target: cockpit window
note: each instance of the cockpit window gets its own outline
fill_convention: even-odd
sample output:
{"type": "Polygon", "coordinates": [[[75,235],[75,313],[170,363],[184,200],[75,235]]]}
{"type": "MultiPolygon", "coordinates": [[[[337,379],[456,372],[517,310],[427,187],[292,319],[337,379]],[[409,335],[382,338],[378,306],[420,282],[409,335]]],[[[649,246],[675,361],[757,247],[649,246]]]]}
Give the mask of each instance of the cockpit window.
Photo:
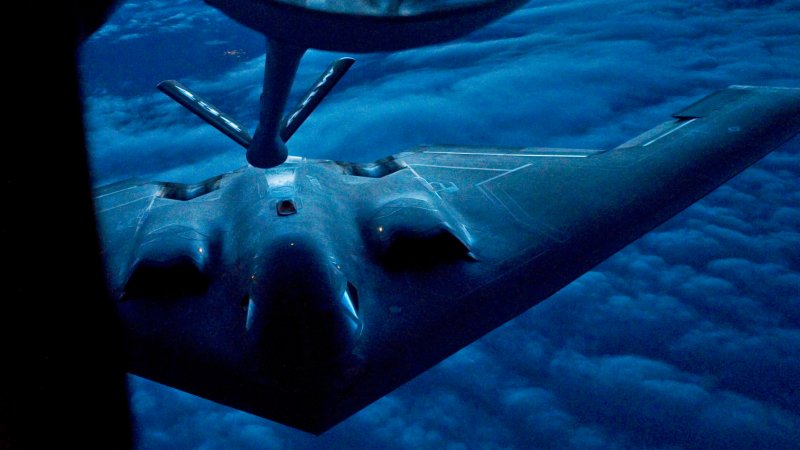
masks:
{"type": "Polygon", "coordinates": [[[347,282],[346,288],[343,293],[342,298],[342,303],[345,307],[354,317],[358,317],[358,311],[359,307],[358,298],[358,293],[356,288],[351,282],[347,282]]]}
{"type": "Polygon", "coordinates": [[[463,259],[469,259],[470,249],[449,231],[444,229],[433,234],[419,235],[411,233],[399,233],[392,238],[383,256],[388,266],[397,269],[424,269],[435,265],[463,259]]]}

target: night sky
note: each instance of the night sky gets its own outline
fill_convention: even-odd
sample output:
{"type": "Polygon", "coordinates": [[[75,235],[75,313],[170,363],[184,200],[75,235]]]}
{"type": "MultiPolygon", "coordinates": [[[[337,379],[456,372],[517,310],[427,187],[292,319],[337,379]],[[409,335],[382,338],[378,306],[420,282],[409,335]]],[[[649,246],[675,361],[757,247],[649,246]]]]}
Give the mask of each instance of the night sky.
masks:
{"type": "MultiPolygon", "coordinates": [[[[177,448],[420,448],[445,449],[560,448],[800,448],[800,138],[796,138],[701,201],[631,245],[544,302],[471,345],[319,437],[313,436],[131,375],[131,397],[140,449],[177,448]]],[[[361,55],[347,76],[290,141],[290,153],[315,158],[370,161],[423,144],[451,144],[611,148],[666,120],[674,112],[712,91],[734,84],[800,87],[800,1],[714,0],[702,1],[534,1],[511,15],[459,41],[405,52],[361,55]]],[[[245,165],[244,150],[155,90],[162,79],[177,79],[254,130],[264,56],[263,39],[199,1],[128,1],[83,48],[81,65],[95,185],[132,177],[173,181],[196,181],[245,165]]],[[[294,90],[297,98],[337,54],[310,51],[302,62],[294,90]]]]}

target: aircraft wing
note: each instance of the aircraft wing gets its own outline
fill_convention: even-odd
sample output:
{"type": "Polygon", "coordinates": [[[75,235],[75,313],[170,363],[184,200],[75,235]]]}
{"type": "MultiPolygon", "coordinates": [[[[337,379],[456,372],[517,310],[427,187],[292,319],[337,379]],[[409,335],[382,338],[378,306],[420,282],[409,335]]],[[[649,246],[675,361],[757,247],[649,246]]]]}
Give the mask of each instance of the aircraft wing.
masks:
{"type": "MultiPolygon", "coordinates": [[[[109,270],[118,274],[115,293],[136,276],[136,264],[152,252],[143,243],[157,241],[164,229],[181,238],[179,246],[169,239],[159,241],[160,255],[202,242],[215,253],[204,268],[209,285],[181,299],[131,298],[118,303],[132,348],[131,370],[155,380],[314,433],[324,431],[495,328],[542,301],[608,257],[715,189],[800,131],[800,89],[733,87],[704,98],[674,115],[673,119],[609,151],[531,148],[424,147],[365,165],[295,159],[266,172],[250,168],[228,176],[210,197],[198,196],[188,200],[158,198],[149,205],[120,196],[115,210],[98,209],[106,247],[119,254],[109,270]],[[344,288],[347,312],[299,301],[293,306],[263,309],[298,292],[316,292],[330,284],[333,299],[344,288]],[[342,315],[352,328],[305,320],[303,314],[320,317],[342,315]],[[316,355],[319,347],[333,348],[324,363],[310,365],[301,355],[316,355]],[[290,348],[297,364],[314,370],[286,369],[286,355],[272,348],[290,348]],[[262,299],[261,280],[277,295],[262,299]]],[[[171,278],[162,276],[156,286],[168,285],[171,278]]]]}
{"type": "Polygon", "coordinates": [[[168,236],[174,235],[182,242],[192,240],[185,238],[187,232],[191,234],[196,230],[204,230],[207,226],[207,215],[212,208],[198,208],[188,202],[196,198],[202,197],[203,204],[212,204],[219,200],[219,192],[240,170],[219,175],[195,184],[189,184],[131,179],[100,187],[94,191],[94,200],[102,251],[106,264],[107,280],[113,297],[121,298],[136,261],[131,259],[140,256],[143,248],[148,246],[148,242],[160,243],[168,236]],[[185,206],[179,211],[175,211],[165,220],[154,219],[151,214],[165,204],[175,204],[185,206]]]}

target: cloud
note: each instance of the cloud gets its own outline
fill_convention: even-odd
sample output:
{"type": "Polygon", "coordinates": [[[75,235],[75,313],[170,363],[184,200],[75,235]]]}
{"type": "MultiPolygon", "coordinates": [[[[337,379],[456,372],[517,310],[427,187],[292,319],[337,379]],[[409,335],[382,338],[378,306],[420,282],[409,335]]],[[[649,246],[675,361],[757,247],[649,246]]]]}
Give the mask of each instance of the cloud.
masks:
{"type": "MultiPolygon", "coordinates": [[[[795,139],[701,201],[592,270],[542,304],[476,342],[318,438],[137,378],[131,379],[141,448],[703,448],[793,448],[800,439],[800,224],[800,139],[795,139]]],[[[369,161],[424,143],[455,143],[611,148],[669,118],[670,114],[711,91],[733,84],[800,86],[796,55],[800,53],[800,1],[563,1],[536,0],[506,18],[455,43],[392,54],[357,55],[357,64],[290,142],[291,151],[313,157],[369,161]]],[[[173,6],[138,2],[126,4],[84,51],[84,77],[93,165],[97,184],[132,175],[189,181],[234,168],[244,162],[242,150],[153,90],[159,79],[177,78],[253,129],[263,56],[235,63],[214,55],[222,41],[246,48],[248,55],[262,55],[260,38],[224,20],[198,1],[173,6]],[[202,33],[204,20],[212,21],[222,32],[202,33]],[[117,54],[138,62],[139,67],[118,63],[117,54]],[[132,46],[120,38],[142,33],[132,46]]],[[[336,54],[310,51],[301,66],[293,96],[297,98],[336,54]]]]}
{"type": "Polygon", "coordinates": [[[799,419],[775,407],[757,402],[732,392],[713,388],[712,380],[705,380],[700,376],[680,371],[663,363],[630,356],[604,356],[591,358],[567,352],[557,355],[551,365],[554,381],[553,389],[583,420],[603,424],[609,429],[640,430],[631,437],[636,446],[678,446],[684,448],[792,448],[800,435],[798,431],[799,419]]]}

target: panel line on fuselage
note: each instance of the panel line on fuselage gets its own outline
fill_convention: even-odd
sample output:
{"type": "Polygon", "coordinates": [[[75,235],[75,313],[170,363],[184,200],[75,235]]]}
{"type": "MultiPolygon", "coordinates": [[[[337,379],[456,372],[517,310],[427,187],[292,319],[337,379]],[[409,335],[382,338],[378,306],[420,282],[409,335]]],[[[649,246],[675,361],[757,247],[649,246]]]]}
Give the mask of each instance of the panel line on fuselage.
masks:
{"type": "Polygon", "coordinates": [[[568,158],[585,158],[592,155],[584,154],[579,155],[577,154],[545,154],[541,153],[537,154],[492,153],[464,152],[455,152],[433,151],[425,151],[422,153],[431,154],[442,154],[465,155],[490,156],[526,157],[545,157],[568,158]]]}

